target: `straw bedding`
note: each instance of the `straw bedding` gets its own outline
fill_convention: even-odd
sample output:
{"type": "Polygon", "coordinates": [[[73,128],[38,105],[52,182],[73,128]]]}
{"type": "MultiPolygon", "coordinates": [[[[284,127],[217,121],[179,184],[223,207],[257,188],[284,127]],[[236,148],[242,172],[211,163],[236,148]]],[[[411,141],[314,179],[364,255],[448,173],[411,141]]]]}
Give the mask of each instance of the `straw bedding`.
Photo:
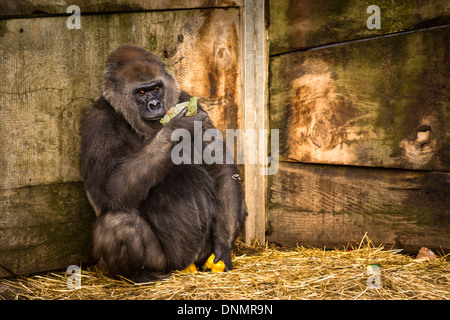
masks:
{"type": "Polygon", "coordinates": [[[94,266],[82,268],[80,289],[68,290],[66,281],[70,275],[62,271],[12,279],[0,279],[0,297],[8,299],[189,299],[361,299],[431,299],[450,300],[450,255],[438,255],[438,258],[419,262],[410,256],[399,253],[399,250],[391,250],[375,246],[365,235],[358,247],[330,250],[300,247],[292,248],[248,246],[238,242],[233,253],[234,268],[231,272],[221,273],[202,272],[190,273],[173,272],[167,279],[155,283],[135,285],[123,280],[114,280],[106,276],[94,266]],[[371,275],[368,271],[368,265],[377,265],[380,269],[380,288],[368,288],[367,281],[371,275]]]}

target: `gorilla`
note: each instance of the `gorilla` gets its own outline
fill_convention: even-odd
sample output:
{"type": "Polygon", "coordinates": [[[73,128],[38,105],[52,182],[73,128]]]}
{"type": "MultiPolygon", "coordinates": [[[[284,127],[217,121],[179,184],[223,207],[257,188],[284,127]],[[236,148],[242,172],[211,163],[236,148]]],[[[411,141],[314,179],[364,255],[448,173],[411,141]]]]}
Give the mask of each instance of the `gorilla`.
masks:
{"type": "Polygon", "coordinates": [[[247,214],[240,183],[236,178],[238,170],[235,164],[174,164],[171,160],[171,151],[177,142],[170,139],[176,129],[186,129],[193,135],[195,121],[201,122],[202,131],[215,128],[204,110],[199,105],[197,116],[185,116],[186,108],[165,126],[159,122],[171,106],[188,100],[191,96],[180,89],[178,83],[167,71],[158,57],[142,48],[134,46],[121,46],[110,54],[105,68],[102,94],[85,115],[82,126],[81,153],[81,171],[88,198],[97,215],[93,233],[93,255],[100,267],[112,277],[122,276],[134,282],[153,281],[173,270],[181,270],[193,263],[197,266],[202,266],[208,257],[214,252],[216,264],[220,259],[225,263],[225,271],[232,270],[231,249],[242,227],[247,214]]]}

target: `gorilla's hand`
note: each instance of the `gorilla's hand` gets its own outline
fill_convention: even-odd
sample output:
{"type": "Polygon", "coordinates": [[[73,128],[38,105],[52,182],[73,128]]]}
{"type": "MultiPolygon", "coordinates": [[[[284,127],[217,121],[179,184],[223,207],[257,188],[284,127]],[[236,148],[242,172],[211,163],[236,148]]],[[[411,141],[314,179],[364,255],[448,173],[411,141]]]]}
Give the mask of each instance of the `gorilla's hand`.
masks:
{"type": "Polygon", "coordinates": [[[216,263],[220,260],[224,262],[225,266],[225,271],[229,271],[232,270],[231,252],[231,248],[228,247],[220,244],[215,246],[214,250],[215,258],[213,262],[216,263]]]}
{"type": "Polygon", "coordinates": [[[191,135],[194,133],[194,121],[198,121],[202,122],[210,120],[207,114],[204,110],[199,109],[196,115],[192,116],[185,116],[188,110],[186,106],[182,111],[169,122],[164,128],[168,128],[171,132],[177,129],[185,129],[189,131],[191,135]]]}

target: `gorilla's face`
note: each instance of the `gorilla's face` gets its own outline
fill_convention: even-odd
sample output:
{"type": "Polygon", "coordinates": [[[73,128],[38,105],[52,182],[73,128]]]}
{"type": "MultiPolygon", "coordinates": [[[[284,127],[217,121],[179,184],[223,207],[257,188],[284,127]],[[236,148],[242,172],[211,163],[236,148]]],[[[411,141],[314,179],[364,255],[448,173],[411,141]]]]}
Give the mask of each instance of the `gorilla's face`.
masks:
{"type": "Polygon", "coordinates": [[[153,134],[155,130],[159,130],[163,126],[158,122],[165,114],[170,107],[174,106],[177,102],[181,92],[177,82],[166,70],[163,63],[154,55],[141,48],[133,46],[122,46],[112,52],[107,62],[104,77],[104,88],[103,95],[116,111],[123,116],[126,120],[137,133],[142,136],[148,136],[153,134]]]}
{"type": "Polygon", "coordinates": [[[139,113],[142,119],[146,121],[158,121],[165,115],[166,111],[166,107],[164,104],[164,99],[165,89],[164,84],[162,80],[155,80],[150,82],[141,84],[136,86],[133,91],[133,96],[139,109],[139,113]]]}

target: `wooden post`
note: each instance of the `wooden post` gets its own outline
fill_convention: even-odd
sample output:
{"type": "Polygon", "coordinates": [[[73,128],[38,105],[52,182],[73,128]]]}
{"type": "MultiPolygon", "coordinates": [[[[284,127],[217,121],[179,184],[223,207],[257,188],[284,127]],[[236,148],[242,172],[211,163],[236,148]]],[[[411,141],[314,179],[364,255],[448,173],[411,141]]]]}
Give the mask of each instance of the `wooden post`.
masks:
{"type": "Polygon", "coordinates": [[[265,215],[267,184],[266,176],[262,174],[263,164],[259,156],[255,165],[254,156],[260,154],[261,149],[266,147],[267,141],[262,141],[260,134],[260,129],[267,129],[266,89],[267,85],[267,70],[266,31],[264,19],[264,1],[256,0],[246,0],[244,4],[242,15],[243,60],[243,94],[244,98],[243,127],[248,141],[249,132],[255,132],[259,143],[246,142],[245,147],[245,199],[248,210],[248,215],[245,226],[245,241],[248,245],[257,238],[261,244],[265,244],[265,215]]]}

